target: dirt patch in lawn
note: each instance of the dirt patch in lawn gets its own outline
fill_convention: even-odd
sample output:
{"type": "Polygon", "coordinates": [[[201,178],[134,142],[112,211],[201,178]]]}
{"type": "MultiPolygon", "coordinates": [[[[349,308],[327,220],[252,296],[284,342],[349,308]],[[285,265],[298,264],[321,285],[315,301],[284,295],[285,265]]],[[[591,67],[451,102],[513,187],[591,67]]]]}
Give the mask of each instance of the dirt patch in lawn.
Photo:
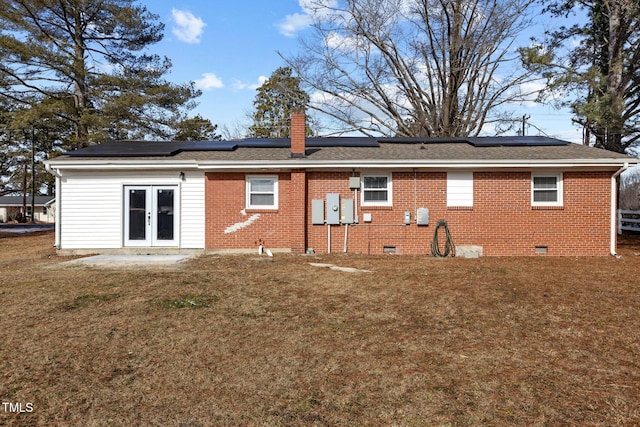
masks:
{"type": "Polygon", "coordinates": [[[53,233],[0,238],[0,361],[0,425],[171,425],[180,426],[487,425],[636,425],[640,423],[640,248],[638,236],[624,237],[618,249],[623,258],[494,258],[437,260],[429,257],[307,256],[277,255],[268,263],[253,256],[205,256],[189,261],[181,271],[121,271],[55,268],[62,260],[52,251],[53,233]],[[368,273],[346,272],[310,266],[311,262],[372,271],[368,273]]]}

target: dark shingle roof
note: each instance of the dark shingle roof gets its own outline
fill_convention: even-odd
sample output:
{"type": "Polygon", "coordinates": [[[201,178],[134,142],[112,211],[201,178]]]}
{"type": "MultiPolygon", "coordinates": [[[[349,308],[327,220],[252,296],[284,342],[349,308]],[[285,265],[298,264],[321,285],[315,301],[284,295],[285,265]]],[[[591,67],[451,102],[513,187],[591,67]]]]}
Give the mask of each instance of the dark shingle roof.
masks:
{"type": "MultiPolygon", "coordinates": [[[[0,196],[0,206],[23,206],[24,201],[23,196],[0,196]]],[[[35,196],[35,206],[42,206],[54,199],[54,196],[35,196]]],[[[31,206],[31,196],[26,196],[26,204],[31,206]]]]}
{"type": "MultiPolygon", "coordinates": [[[[624,159],[629,157],[613,152],[574,144],[563,146],[549,146],[475,147],[469,144],[449,143],[428,145],[412,144],[382,143],[377,147],[336,147],[308,148],[306,159],[331,161],[332,160],[348,161],[369,160],[438,160],[442,161],[473,160],[514,160],[587,159],[624,159]]],[[[286,148],[263,149],[245,148],[230,152],[224,151],[211,151],[183,152],[176,155],[175,159],[215,160],[219,161],[258,160],[286,160],[291,157],[290,150],[286,148]]]]}
{"type": "Polygon", "coordinates": [[[136,160],[190,160],[204,162],[227,162],[291,161],[296,163],[337,161],[341,162],[386,161],[454,162],[459,161],[507,161],[511,160],[526,161],[565,160],[569,161],[590,160],[606,160],[613,161],[638,160],[622,154],[545,137],[489,137],[467,138],[394,138],[337,137],[333,138],[307,138],[306,157],[292,160],[289,139],[253,139],[218,142],[172,142],[118,141],[103,144],[68,153],[50,162],[54,164],[61,160],[136,160]]]}

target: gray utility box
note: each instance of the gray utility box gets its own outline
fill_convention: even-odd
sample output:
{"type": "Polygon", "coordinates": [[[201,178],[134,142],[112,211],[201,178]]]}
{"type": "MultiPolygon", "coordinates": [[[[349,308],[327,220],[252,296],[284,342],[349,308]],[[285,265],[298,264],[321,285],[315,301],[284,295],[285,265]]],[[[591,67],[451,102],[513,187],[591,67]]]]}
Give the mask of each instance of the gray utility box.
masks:
{"type": "Polygon", "coordinates": [[[353,190],[356,189],[360,189],[361,184],[360,181],[360,177],[350,177],[349,180],[349,188],[353,190]]]}
{"type": "Polygon", "coordinates": [[[410,225],[411,223],[411,212],[409,211],[405,211],[404,213],[403,220],[403,224],[406,225],[410,225]]]}
{"type": "Polygon", "coordinates": [[[341,224],[354,224],[354,203],[353,199],[341,199],[341,224]]]}
{"type": "Polygon", "coordinates": [[[427,208],[418,208],[416,221],[417,225],[425,225],[423,226],[429,225],[429,209],[427,208]]]}
{"type": "Polygon", "coordinates": [[[337,193],[328,193],[326,196],[326,200],[327,204],[326,209],[326,223],[331,225],[335,225],[340,224],[340,195],[337,193]]]}
{"type": "Polygon", "coordinates": [[[324,199],[312,199],[312,225],[324,225],[324,199]]]}

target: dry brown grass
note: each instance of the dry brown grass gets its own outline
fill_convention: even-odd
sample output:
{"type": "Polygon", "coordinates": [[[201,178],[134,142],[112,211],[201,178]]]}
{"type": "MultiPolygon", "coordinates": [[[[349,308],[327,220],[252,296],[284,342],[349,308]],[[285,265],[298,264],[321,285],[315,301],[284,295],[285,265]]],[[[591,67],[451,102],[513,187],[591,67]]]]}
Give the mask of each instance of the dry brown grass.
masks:
{"type": "Polygon", "coordinates": [[[619,248],[623,258],[495,258],[438,260],[424,257],[306,256],[276,256],[271,262],[254,256],[200,257],[179,270],[129,271],[64,268],[52,249],[52,233],[0,239],[0,361],[0,402],[32,402],[33,412],[18,414],[0,410],[0,424],[15,425],[312,426],[352,426],[577,425],[640,425],[640,245],[637,237],[626,238],[619,248]],[[370,269],[374,273],[347,273],[309,266],[310,261],[370,269]]]}

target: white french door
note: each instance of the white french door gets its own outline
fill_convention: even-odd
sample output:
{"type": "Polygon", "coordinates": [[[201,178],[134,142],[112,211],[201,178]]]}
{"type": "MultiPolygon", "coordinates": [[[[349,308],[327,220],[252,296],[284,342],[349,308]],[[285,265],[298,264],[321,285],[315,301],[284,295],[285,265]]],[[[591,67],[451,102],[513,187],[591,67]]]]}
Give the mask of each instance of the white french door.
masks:
{"type": "Polygon", "coordinates": [[[149,247],[153,246],[170,247],[178,245],[178,187],[174,186],[146,185],[148,186],[124,186],[124,246],[131,247],[149,247]]]}

